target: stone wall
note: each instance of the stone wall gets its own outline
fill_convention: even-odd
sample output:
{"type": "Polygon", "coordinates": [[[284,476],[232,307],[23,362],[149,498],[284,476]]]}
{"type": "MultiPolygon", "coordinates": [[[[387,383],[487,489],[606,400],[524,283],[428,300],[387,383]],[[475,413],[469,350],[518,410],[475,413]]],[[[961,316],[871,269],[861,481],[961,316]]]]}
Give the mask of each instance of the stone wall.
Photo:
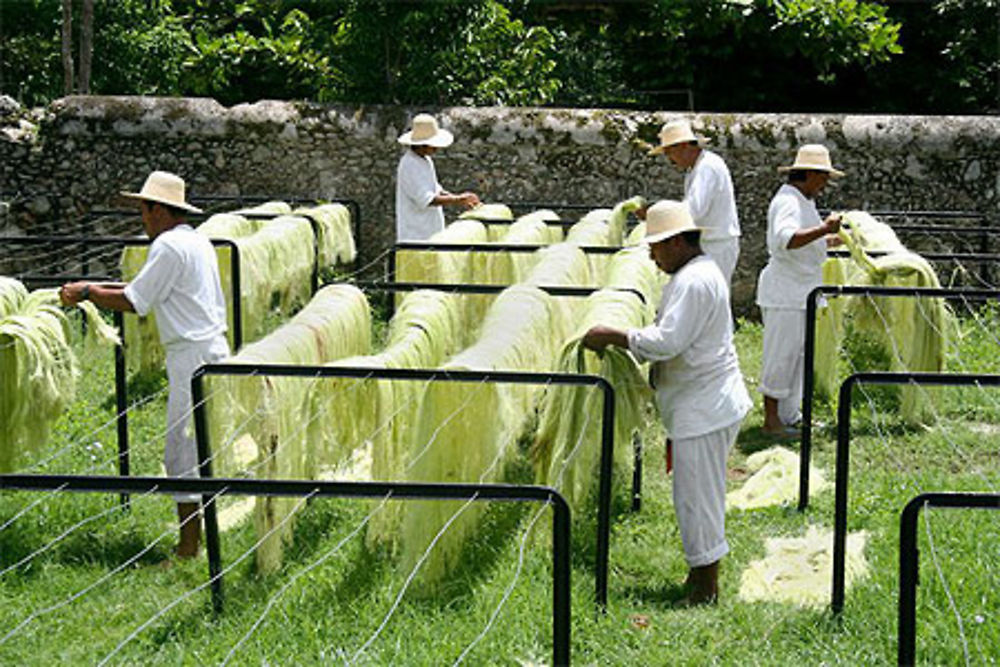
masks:
{"type": "MultiPolygon", "coordinates": [[[[175,171],[187,179],[192,193],[297,195],[355,199],[362,207],[361,262],[371,261],[393,241],[394,173],[401,148],[395,141],[416,109],[392,107],[351,107],[266,101],[226,108],[212,100],[133,97],[69,97],[41,110],[0,109],[0,191],[19,194],[23,212],[6,216],[6,230],[31,232],[40,220],[66,217],[109,201],[120,188],[138,189],[148,171],[157,168],[175,171]]],[[[821,208],[972,210],[988,212],[996,225],[1000,198],[1000,117],[929,117],[703,113],[694,120],[732,170],[744,233],[742,257],[734,281],[734,301],[741,312],[750,311],[757,273],[765,261],[764,233],[767,203],[780,181],[774,167],[790,163],[799,143],[822,142],[831,148],[834,163],[849,175],[821,196],[821,208]]],[[[528,201],[609,205],[638,193],[651,198],[682,196],[682,176],[661,157],[648,157],[644,148],[670,114],[626,111],[517,108],[449,108],[436,111],[443,125],[456,133],[456,143],[435,157],[440,182],[450,190],[473,189],[489,202],[528,201]]]]}

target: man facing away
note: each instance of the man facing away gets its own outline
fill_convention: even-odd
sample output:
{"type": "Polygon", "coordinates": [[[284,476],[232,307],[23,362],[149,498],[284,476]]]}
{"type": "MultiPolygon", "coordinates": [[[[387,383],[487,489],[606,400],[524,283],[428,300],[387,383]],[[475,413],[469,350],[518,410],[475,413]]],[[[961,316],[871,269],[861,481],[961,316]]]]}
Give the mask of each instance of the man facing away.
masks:
{"type": "Polygon", "coordinates": [[[674,468],[673,499],[685,555],[689,568],[686,604],[714,603],[718,597],[719,562],[729,550],[725,535],[726,458],[739,433],[741,423],[752,404],[743,381],[733,341],[728,288],[724,276],[713,260],[701,251],[699,240],[702,232],[694,224],[685,204],[673,201],[659,201],[647,210],[645,243],[658,268],[673,277],[664,288],[655,322],[642,329],[621,330],[601,325],[589,329],[583,340],[584,346],[601,352],[608,344],[630,350],[638,360],[652,362],[651,377],[659,413],[668,434],[667,449],[674,468]]]}
{"type": "MultiPolygon", "coordinates": [[[[196,444],[190,430],[192,403],[190,383],[194,371],[203,364],[217,362],[230,355],[226,336],[226,309],[215,252],[209,240],[194,230],[185,220],[185,213],[201,211],[185,201],[185,183],[179,176],[163,171],[153,171],[139,193],[122,192],[122,196],[139,201],[144,229],[151,241],[147,258],[141,270],[129,284],[76,282],[64,284],[59,292],[62,302],[69,306],[88,299],[102,308],[146,315],[151,312],[155,313],[160,340],[165,349],[168,384],[167,427],[164,460],[166,474],[171,477],[198,477],[196,444]]],[[[179,541],[175,553],[180,559],[197,556],[200,540],[199,496],[195,494],[176,494],[175,499],[180,527],[179,541]]]]}
{"type": "Polygon", "coordinates": [[[719,155],[702,147],[703,140],[695,135],[689,122],[684,119],[677,119],[663,125],[659,134],[660,145],[650,150],[651,154],[665,154],[674,165],[685,173],[684,182],[684,200],[696,226],[702,229],[701,240],[701,249],[717,263],[729,286],[739,257],[740,228],[731,175],[725,163],[719,155]]]}
{"type": "Polygon", "coordinates": [[[436,119],[428,114],[419,114],[413,118],[412,129],[399,136],[398,142],[408,147],[400,159],[397,170],[396,195],[396,241],[424,241],[445,228],[442,206],[461,206],[472,208],[480,204],[480,199],[475,193],[466,191],[458,194],[453,194],[443,189],[438,182],[432,157],[438,149],[451,145],[453,141],[452,133],[438,126],[436,119]]]}

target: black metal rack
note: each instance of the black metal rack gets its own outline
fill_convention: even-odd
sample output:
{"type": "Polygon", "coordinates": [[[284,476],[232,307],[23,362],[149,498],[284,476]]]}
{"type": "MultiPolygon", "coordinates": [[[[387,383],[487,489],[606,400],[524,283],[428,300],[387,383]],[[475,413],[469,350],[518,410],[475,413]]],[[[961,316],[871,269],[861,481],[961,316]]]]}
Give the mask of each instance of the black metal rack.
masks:
{"type": "Polygon", "coordinates": [[[1000,299],[1000,290],[887,287],[822,285],[812,290],[807,297],[806,310],[806,326],[804,344],[802,419],[800,447],[799,497],[798,510],[803,511],[807,508],[809,500],[809,469],[812,445],[812,424],[814,401],[815,374],[816,320],[820,295],[833,296],[866,295],[888,297],[912,297],[957,298],[975,300],[1000,299]]]}
{"type": "Polygon", "coordinates": [[[962,374],[903,372],[863,372],[850,375],[840,386],[837,409],[837,433],[835,485],[835,506],[831,609],[836,614],[842,613],[845,596],[845,573],[848,497],[848,487],[851,416],[851,398],[854,387],[861,384],[894,385],[908,384],[942,386],[1000,386],[1000,374],[962,374]]]}
{"type": "MultiPolygon", "coordinates": [[[[436,369],[398,369],[340,366],[312,366],[269,364],[221,364],[206,364],[196,370],[192,378],[192,398],[200,471],[202,478],[212,477],[212,457],[205,406],[204,378],[209,375],[228,376],[327,378],[331,377],[365,379],[411,381],[479,382],[513,384],[594,386],[602,390],[603,398],[601,425],[601,450],[599,468],[597,534],[595,573],[595,597],[600,608],[606,607],[610,534],[611,491],[614,445],[614,390],[606,380],[599,376],[557,373],[540,373],[501,371],[471,371],[436,369]]],[[[212,558],[218,559],[218,541],[217,518],[214,506],[205,509],[206,541],[212,558]]]]}

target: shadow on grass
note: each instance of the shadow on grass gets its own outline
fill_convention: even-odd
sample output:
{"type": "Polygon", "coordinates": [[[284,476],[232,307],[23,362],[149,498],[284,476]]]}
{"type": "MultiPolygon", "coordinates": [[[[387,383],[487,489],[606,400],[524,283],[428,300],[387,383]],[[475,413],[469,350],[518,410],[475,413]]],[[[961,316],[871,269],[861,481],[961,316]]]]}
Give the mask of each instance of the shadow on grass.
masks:
{"type": "Polygon", "coordinates": [[[683,583],[677,582],[650,586],[626,586],[620,589],[620,594],[632,602],[662,608],[675,608],[689,591],[683,583]]]}
{"type": "Polygon", "coordinates": [[[736,446],[740,452],[747,455],[772,448],[779,445],[790,449],[797,450],[800,441],[800,437],[788,438],[780,438],[766,432],[760,426],[755,426],[741,431],[737,440],[736,446]]]}

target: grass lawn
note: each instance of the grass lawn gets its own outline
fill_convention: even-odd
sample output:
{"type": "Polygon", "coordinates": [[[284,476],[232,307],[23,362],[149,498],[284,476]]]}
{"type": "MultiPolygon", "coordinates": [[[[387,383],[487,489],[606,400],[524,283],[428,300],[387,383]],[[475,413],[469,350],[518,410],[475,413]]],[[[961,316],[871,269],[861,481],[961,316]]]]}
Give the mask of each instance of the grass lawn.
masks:
{"type": "MultiPolygon", "coordinates": [[[[122,511],[112,495],[6,492],[0,495],[0,654],[1,664],[216,664],[307,664],[323,662],[370,665],[547,664],[551,657],[551,557],[548,543],[550,511],[530,505],[493,505],[455,572],[434,595],[407,588],[407,573],[395,568],[392,554],[365,546],[363,524],[378,503],[320,499],[302,504],[281,571],[266,576],[256,572],[251,554],[256,535],[250,519],[223,534],[226,606],[220,617],[211,613],[204,558],[165,569],[158,566],[175,541],[172,503],[163,496],[133,497],[131,512],[122,511]]],[[[849,531],[867,531],[869,574],[848,593],[844,614],[835,619],[827,609],[740,600],[738,593],[742,570],[764,555],[767,537],[803,535],[808,525],[833,528],[833,491],[816,494],[804,514],[790,506],[727,513],[731,553],[722,563],[722,601],[715,607],[682,610],[673,606],[686,571],[671,501],[671,480],[663,473],[663,432],[650,412],[644,431],[643,506],[638,514],[628,511],[621,477],[611,540],[609,604],[606,613],[596,613],[593,596],[594,513],[584,512],[574,518],[572,656],[579,665],[689,665],[891,664],[895,662],[899,512],[909,499],[923,491],[954,490],[997,491],[1000,481],[1000,389],[927,389],[936,421],[930,426],[905,426],[894,416],[898,399],[892,391],[869,389],[856,398],[851,466],[849,531]]],[[[925,664],[994,664],[1000,658],[1000,515],[993,512],[930,509],[920,516],[921,585],[918,591],[918,659],[925,664]]],[[[115,449],[110,353],[85,355],[77,402],[54,429],[46,471],[112,474],[115,449]]],[[[138,474],[159,474],[166,395],[154,386],[147,403],[130,411],[133,469],[138,474]]],[[[966,361],[963,370],[997,371],[995,311],[967,323],[951,354],[966,361]]],[[[760,397],[752,391],[758,405],[746,421],[730,462],[730,488],[744,482],[746,456],[773,444],[760,434],[760,397]]],[[[736,335],[747,386],[753,391],[759,373],[761,329],[744,321],[736,335]]],[[[813,461],[832,480],[835,431],[829,426],[815,431],[813,461]]],[[[831,407],[821,403],[816,418],[832,424],[831,407]]]]}

